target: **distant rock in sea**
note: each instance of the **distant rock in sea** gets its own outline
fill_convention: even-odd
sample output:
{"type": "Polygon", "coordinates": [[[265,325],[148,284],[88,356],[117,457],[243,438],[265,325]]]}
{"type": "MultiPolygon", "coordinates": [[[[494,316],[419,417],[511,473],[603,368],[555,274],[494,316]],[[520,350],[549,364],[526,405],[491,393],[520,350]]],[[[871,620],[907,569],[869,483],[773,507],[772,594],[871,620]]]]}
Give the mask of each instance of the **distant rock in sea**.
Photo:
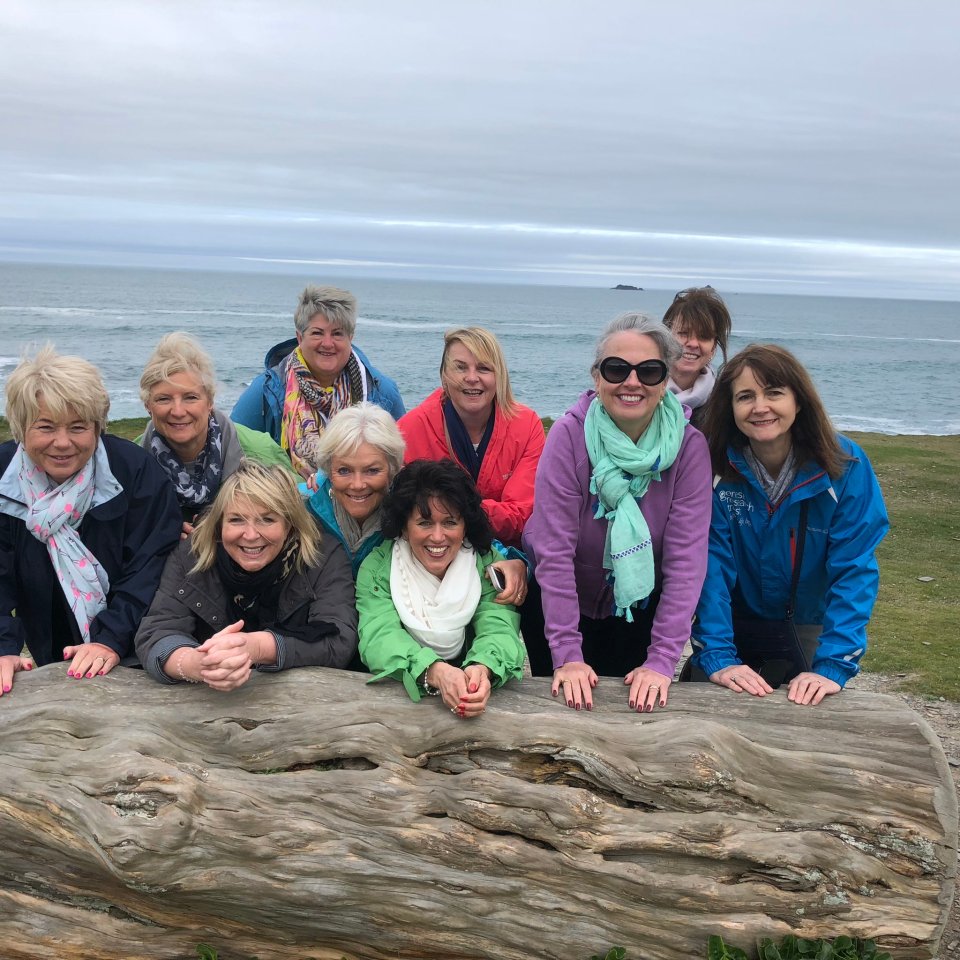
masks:
{"type": "Polygon", "coordinates": [[[619,284],[611,289],[620,290],[643,291],[643,288],[641,287],[625,284],[619,284]]]}

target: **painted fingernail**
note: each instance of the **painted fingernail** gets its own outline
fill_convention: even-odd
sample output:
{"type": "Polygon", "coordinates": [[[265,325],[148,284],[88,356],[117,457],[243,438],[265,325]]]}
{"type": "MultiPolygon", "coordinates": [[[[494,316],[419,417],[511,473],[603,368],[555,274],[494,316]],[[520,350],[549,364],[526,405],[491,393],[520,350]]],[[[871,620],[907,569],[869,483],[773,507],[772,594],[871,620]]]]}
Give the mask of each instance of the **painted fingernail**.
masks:
{"type": "Polygon", "coordinates": [[[8,693],[11,691],[12,687],[8,685],[6,685],[2,688],[4,693],[8,693]]]}
{"type": "Polygon", "coordinates": [[[632,710],[636,707],[636,703],[634,700],[630,700],[632,701],[629,701],[629,706],[632,710]]]}
{"type": "Polygon", "coordinates": [[[92,678],[93,676],[94,675],[92,671],[90,673],[89,671],[86,675],[87,678],[92,678]]]}
{"type": "Polygon", "coordinates": [[[581,704],[577,703],[574,708],[578,711],[581,709],[581,704]]]}
{"type": "Polygon", "coordinates": [[[74,675],[72,671],[68,670],[68,672],[67,676],[69,677],[73,677],[73,675],[74,675]]]}
{"type": "Polygon", "coordinates": [[[104,671],[102,670],[98,672],[98,676],[102,676],[104,675],[104,671]]]}

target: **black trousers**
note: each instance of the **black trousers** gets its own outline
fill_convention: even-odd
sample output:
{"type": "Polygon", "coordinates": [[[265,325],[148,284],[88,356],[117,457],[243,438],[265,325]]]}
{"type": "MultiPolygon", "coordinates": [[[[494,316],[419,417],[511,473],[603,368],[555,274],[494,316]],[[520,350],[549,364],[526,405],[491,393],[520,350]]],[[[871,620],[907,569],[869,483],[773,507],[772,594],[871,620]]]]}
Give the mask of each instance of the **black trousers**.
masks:
{"type": "MultiPolygon", "coordinates": [[[[660,593],[656,592],[648,599],[646,608],[635,607],[632,611],[634,621],[630,624],[625,618],[612,615],[601,619],[594,619],[581,615],[578,627],[583,637],[583,660],[601,676],[623,676],[645,662],[654,617],[660,593]]],[[[526,600],[520,610],[521,630],[534,676],[552,676],[554,671],[550,649],[546,638],[541,592],[535,578],[530,578],[526,600]]]]}

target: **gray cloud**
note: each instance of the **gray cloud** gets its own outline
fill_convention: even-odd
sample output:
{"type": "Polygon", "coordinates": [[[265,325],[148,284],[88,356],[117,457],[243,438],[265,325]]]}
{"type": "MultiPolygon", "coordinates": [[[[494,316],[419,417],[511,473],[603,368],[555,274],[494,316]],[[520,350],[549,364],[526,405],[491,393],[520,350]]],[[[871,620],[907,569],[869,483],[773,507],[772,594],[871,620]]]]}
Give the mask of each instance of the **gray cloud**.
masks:
{"type": "Polygon", "coordinates": [[[307,3],[8,0],[0,9],[0,256],[282,269],[282,261],[355,262],[359,272],[600,284],[640,276],[654,286],[730,277],[730,288],[870,292],[959,297],[960,125],[953,98],[960,87],[960,8],[948,1],[778,5],[758,2],[649,4],[631,2],[307,3]]]}

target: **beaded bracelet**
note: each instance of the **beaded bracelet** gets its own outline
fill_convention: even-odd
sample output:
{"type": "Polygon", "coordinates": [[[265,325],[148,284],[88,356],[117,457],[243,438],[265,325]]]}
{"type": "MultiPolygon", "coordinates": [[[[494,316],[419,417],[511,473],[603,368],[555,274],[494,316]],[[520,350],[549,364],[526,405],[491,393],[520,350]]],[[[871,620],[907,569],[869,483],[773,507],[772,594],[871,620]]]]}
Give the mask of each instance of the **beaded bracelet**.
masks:
{"type": "Polygon", "coordinates": [[[178,658],[177,667],[180,680],[187,683],[198,683],[201,681],[192,679],[186,676],[183,669],[183,660],[186,654],[184,653],[178,658]]]}

